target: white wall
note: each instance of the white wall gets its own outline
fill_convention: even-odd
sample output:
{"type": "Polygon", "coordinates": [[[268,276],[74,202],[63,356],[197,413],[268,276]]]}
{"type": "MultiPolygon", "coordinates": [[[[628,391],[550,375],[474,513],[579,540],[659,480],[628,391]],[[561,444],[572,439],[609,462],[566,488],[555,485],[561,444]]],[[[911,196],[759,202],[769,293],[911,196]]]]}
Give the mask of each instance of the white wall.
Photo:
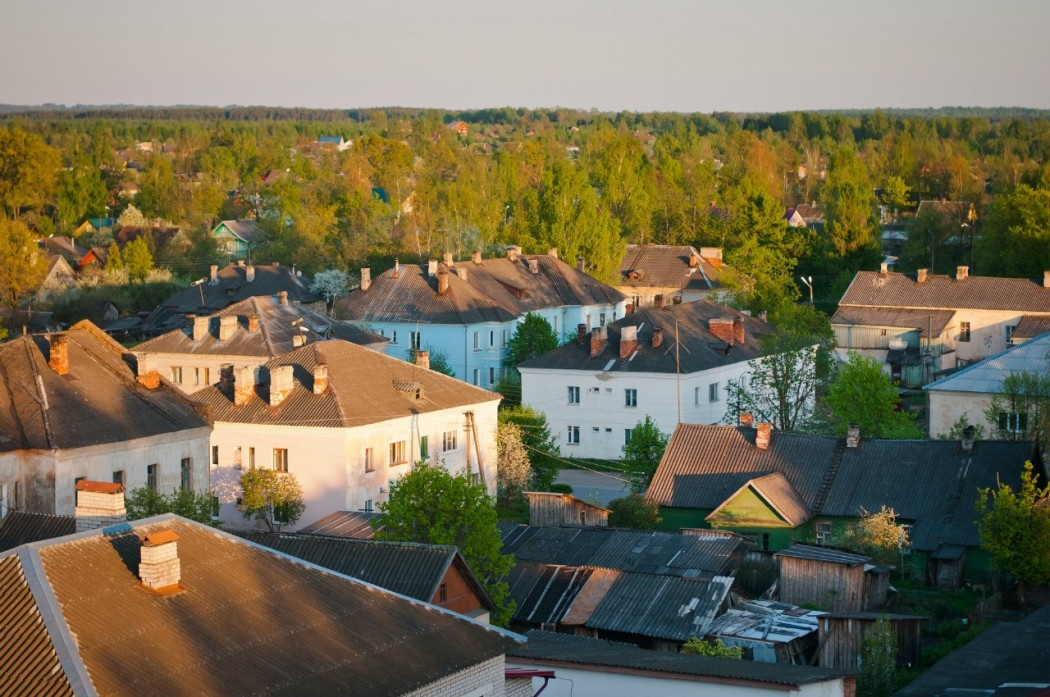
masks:
{"type": "Polygon", "coordinates": [[[995,438],[998,425],[989,423],[985,417],[985,412],[991,405],[992,395],[977,393],[951,392],[932,390],[927,390],[929,430],[929,438],[936,438],[947,435],[951,428],[964,414],[967,418],[968,423],[983,428],[983,438],[995,438]]]}
{"type": "MultiPolygon", "coordinates": [[[[283,528],[292,531],[337,511],[364,509],[370,499],[373,509],[389,497],[390,481],[410,471],[413,463],[420,458],[420,436],[427,436],[429,461],[444,462],[447,469],[455,473],[466,468],[467,436],[464,412],[473,411],[480,446],[485,482],[491,494],[495,495],[497,400],[487,403],[392,419],[375,424],[352,428],[334,428],[283,426],[268,426],[216,421],[210,445],[219,447],[219,464],[212,467],[212,487],[220,502],[220,518],[224,525],[237,528],[254,528],[257,523],[245,519],[235,506],[240,493],[239,477],[249,466],[249,450],[254,447],[256,468],[272,468],[274,448],[288,449],[288,471],[296,476],[303,489],[306,510],[298,523],[283,528]],[[391,466],[390,461],[390,443],[405,441],[405,463],[391,466]],[[446,431],[456,433],[455,449],[443,452],[443,435],[446,431]],[[372,448],[372,471],[366,471],[365,455],[367,448],[372,448]],[[241,467],[235,464],[237,446],[241,448],[241,467]]],[[[478,453],[473,441],[470,446],[472,472],[478,472],[478,453]]]]}

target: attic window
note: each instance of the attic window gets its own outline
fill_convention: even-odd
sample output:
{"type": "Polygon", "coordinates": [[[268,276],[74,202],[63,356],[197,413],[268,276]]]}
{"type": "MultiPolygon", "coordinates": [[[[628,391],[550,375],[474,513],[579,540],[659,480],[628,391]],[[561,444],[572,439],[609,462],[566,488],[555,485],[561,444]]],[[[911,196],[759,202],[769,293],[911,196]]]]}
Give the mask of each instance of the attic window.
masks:
{"type": "Polygon", "coordinates": [[[633,281],[639,281],[643,279],[645,275],[644,271],[640,269],[636,269],[629,272],[629,279],[633,281]]]}
{"type": "Polygon", "coordinates": [[[422,400],[425,396],[425,392],[424,388],[419,382],[411,381],[400,381],[396,380],[392,382],[394,387],[398,392],[412,396],[415,400],[422,400]]]}

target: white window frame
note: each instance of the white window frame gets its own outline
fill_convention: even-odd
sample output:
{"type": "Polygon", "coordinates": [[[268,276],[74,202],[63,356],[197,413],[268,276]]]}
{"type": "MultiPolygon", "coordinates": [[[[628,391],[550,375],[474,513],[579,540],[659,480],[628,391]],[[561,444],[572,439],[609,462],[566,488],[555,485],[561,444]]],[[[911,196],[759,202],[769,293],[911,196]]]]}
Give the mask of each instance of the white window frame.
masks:
{"type": "Polygon", "coordinates": [[[567,391],[568,395],[567,396],[569,405],[580,405],[580,386],[568,386],[567,391]]]}
{"type": "Polygon", "coordinates": [[[566,435],[568,445],[580,445],[580,426],[568,425],[566,435]]]}
{"type": "Polygon", "coordinates": [[[713,404],[721,402],[720,385],[718,381],[708,384],[708,402],[713,404]]]}
{"type": "Polygon", "coordinates": [[[458,432],[454,429],[452,430],[444,431],[442,435],[442,452],[451,452],[458,449],[458,432]]]}
{"type": "Polygon", "coordinates": [[[628,408],[636,408],[638,405],[638,397],[636,388],[625,388],[624,395],[625,400],[624,405],[628,408]]]}
{"type": "Polygon", "coordinates": [[[390,465],[395,466],[407,464],[406,442],[402,440],[402,441],[391,442],[389,447],[390,459],[390,465]]]}

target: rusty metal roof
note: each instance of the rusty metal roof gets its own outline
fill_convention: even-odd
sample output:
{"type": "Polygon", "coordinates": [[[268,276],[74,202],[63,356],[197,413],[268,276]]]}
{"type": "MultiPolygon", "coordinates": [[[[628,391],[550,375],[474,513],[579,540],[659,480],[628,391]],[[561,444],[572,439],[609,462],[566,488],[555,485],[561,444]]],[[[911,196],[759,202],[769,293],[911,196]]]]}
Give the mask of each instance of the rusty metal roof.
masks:
{"type": "Polygon", "coordinates": [[[1016,311],[1032,314],[1050,312],[1050,288],[1043,287],[1041,279],[1034,281],[1029,279],[970,276],[961,281],[946,275],[929,275],[925,282],[919,284],[912,276],[894,272],[883,275],[878,272],[859,271],[839,302],[839,306],[860,306],[890,308],[935,309],[949,310],[970,309],[1016,311]]]}

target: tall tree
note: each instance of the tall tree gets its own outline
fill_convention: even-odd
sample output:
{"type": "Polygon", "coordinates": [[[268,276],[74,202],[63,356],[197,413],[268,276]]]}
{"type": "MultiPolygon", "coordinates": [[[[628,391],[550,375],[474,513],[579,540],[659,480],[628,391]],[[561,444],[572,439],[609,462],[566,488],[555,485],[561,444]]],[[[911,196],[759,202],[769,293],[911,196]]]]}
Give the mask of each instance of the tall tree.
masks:
{"type": "Polygon", "coordinates": [[[622,448],[622,461],[625,473],[631,484],[632,491],[641,494],[646,491],[667,446],[668,435],[663,433],[648,414],[632,428],[630,437],[622,448]]]}
{"type": "Polygon", "coordinates": [[[551,433],[545,415],[528,406],[520,405],[501,408],[498,415],[499,423],[516,425],[520,430],[522,442],[530,461],[530,477],[529,486],[538,491],[549,491],[558,473],[560,452],[551,433]]]}
{"type": "Polygon", "coordinates": [[[0,128],[0,210],[9,218],[18,219],[23,208],[41,209],[51,199],[61,162],[58,151],[46,144],[38,135],[15,128],[0,128]]]}
{"type": "Polygon", "coordinates": [[[824,195],[826,219],[826,232],[831,254],[840,258],[854,258],[860,261],[869,261],[878,256],[878,238],[876,234],[877,226],[875,218],[875,197],[870,184],[867,171],[852,147],[843,144],[832,156],[828,171],[824,195]]]}
{"type": "Polygon", "coordinates": [[[840,367],[829,388],[825,403],[830,412],[832,430],[835,435],[845,436],[849,424],[858,425],[864,437],[900,439],[922,439],[922,432],[915,422],[915,415],[900,410],[901,399],[897,389],[883,370],[880,361],[860,355],[855,351],[849,351],[847,362],[840,367]]]}
{"type": "Polygon", "coordinates": [[[541,316],[530,312],[517,325],[507,345],[505,364],[511,368],[523,362],[552,350],[558,346],[558,338],[549,322],[541,316]]]}
{"type": "Polygon", "coordinates": [[[763,356],[753,362],[749,371],[741,380],[727,383],[727,400],[730,406],[725,417],[726,423],[736,423],[741,413],[750,413],[756,422],[769,422],[776,430],[799,431],[808,426],[813,416],[814,402],[819,382],[818,361],[819,349],[813,339],[795,336],[782,331],[760,340],[763,356]]]}
{"type": "Polygon", "coordinates": [[[37,288],[44,278],[47,268],[47,258],[37,244],[31,232],[21,221],[0,219],[0,258],[5,259],[0,269],[0,299],[6,307],[16,308],[20,299],[37,288]]]}
{"type": "Polygon", "coordinates": [[[296,523],[305,511],[302,488],[295,476],[289,473],[270,469],[253,469],[244,473],[240,480],[242,491],[241,503],[238,507],[245,518],[253,518],[263,521],[270,531],[279,531],[282,525],[296,523]]]}
{"type": "Polygon", "coordinates": [[[144,282],[153,268],[153,257],[148,244],[144,236],[139,236],[127,243],[123,251],[123,262],[131,280],[144,282]]]}

